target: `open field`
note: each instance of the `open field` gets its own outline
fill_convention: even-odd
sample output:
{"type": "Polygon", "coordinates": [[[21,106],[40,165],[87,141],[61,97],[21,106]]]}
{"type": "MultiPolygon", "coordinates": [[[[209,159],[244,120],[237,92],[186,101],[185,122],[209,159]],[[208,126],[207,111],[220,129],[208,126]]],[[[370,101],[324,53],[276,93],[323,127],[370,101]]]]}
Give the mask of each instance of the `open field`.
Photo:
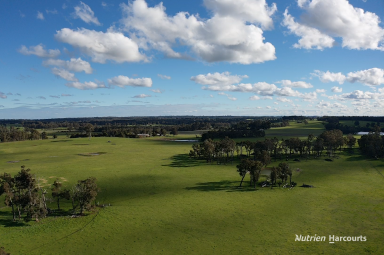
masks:
{"type": "MultiPolygon", "coordinates": [[[[11,217],[9,208],[0,208],[0,245],[12,254],[284,254],[384,254],[384,225],[384,160],[368,160],[356,154],[344,155],[330,163],[321,158],[298,162],[289,161],[292,169],[301,168],[301,172],[294,171],[293,181],[313,185],[317,188],[309,189],[297,187],[291,190],[262,188],[255,190],[249,188],[237,189],[240,179],[236,171],[235,163],[224,166],[192,160],[187,157],[192,143],[165,141],[158,137],[146,139],[102,138],[87,138],[69,139],[65,137],[55,140],[17,142],[0,144],[0,162],[1,172],[17,173],[22,165],[29,167],[36,176],[51,183],[57,178],[62,178],[64,185],[71,186],[78,180],[93,176],[98,179],[98,184],[102,191],[98,197],[97,202],[113,205],[100,210],[99,213],[73,219],[68,217],[48,218],[40,222],[13,224],[9,221],[11,217]],[[333,244],[328,244],[328,235],[347,236],[367,236],[367,242],[341,242],[333,244]],[[295,234],[327,236],[327,242],[295,242],[295,234]],[[100,155],[88,156],[99,151],[100,155]]],[[[308,125],[291,123],[289,127],[268,130],[266,135],[280,137],[308,136],[306,128],[316,135],[323,131],[322,126],[318,121],[308,125]],[[302,129],[294,129],[301,125],[302,129]]],[[[185,134],[174,137],[178,139],[195,138],[194,134],[185,134]]],[[[71,207],[68,202],[64,207],[71,207]]],[[[277,165],[274,161],[270,166],[277,165]]],[[[54,202],[50,207],[55,208],[54,202]]]]}

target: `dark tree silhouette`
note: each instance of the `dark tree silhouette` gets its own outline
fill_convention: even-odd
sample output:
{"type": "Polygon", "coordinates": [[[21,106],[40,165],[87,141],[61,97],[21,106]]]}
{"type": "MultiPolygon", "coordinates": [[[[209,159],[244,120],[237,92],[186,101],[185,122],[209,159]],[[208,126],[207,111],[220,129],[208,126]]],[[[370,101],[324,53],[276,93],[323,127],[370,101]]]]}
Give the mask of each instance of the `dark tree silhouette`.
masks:
{"type": "Polygon", "coordinates": [[[62,189],[62,183],[61,183],[57,180],[55,180],[53,184],[52,193],[52,197],[55,198],[56,198],[57,202],[58,210],[60,210],[60,199],[65,199],[69,200],[70,198],[70,191],[67,189],[62,189]]]}
{"type": "Polygon", "coordinates": [[[90,210],[92,207],[92,203],[96,198],[99,188],[97,187],[96,178],[94,177],[90,177],[85,180],[81,180],[75,185],[74,190],[74,200],[80,208],[80,214],[83,214],[84,209],[85,210],[90,210]]]}

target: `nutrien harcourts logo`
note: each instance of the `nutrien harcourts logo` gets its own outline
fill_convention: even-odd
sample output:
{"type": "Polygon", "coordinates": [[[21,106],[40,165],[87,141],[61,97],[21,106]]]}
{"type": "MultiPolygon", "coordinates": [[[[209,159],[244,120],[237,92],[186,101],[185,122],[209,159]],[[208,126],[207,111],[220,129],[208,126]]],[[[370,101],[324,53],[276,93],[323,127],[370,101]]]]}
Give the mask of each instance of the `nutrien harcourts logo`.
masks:
{"type": "MultiPolygon", "coordinates": [[[[363,242],[367,241],[367,240],[366,236],[361,236],[363,235],[357,236],[341,236],[329,235],[328,241],[329,243],[342,242],[352,242],[363,241],[363,242]]],[[[323,242],[327,241],[326,238],[326,236],[317,236],[317,234],[313,235],[315,236],[306,235],[308,236],[297,235],[296,233],[296,236],[295,241],[299,241],[316,242],[323,242]]]]}

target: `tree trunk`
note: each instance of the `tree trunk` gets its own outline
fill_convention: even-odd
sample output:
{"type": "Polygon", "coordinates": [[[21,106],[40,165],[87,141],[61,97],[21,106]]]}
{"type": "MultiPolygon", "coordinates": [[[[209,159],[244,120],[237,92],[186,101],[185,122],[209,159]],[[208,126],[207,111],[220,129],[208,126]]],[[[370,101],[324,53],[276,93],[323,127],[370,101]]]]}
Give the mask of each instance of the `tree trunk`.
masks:
{"type": "Polygon", "coordinates": [[[245,178],[245,174],[244,174],[241,181],[240,186],[241,188],[244,178],[245,178]]]}
{"type": "Polygon", "coordinates": [[[14,206],[13,202],[11,202],[12,209],[13,221],[16,221],[16,218],[14,206]]]}
{"type": "Polygon", "coordinates": [[[58,210],[60,210],[60,206],[59,202],[60,198],[58,196],[57,200],[58,210]]]}
{"type": "Polygon", "coordinates": [[[21,218],[21,213],[19,205],[18,208],[17,206],[18,211],[19,221],[21,218]]]}

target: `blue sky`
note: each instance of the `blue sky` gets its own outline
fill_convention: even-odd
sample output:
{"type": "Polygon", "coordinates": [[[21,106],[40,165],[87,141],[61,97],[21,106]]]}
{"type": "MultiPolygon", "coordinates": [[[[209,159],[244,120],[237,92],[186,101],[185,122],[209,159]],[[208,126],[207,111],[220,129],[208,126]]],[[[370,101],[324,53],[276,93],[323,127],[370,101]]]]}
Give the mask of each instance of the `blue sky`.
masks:
{"type": "Polygon", "coordinates": [[[96,1],[23,1],[2,0],[0,4],[0,76],[0,118],[48,118],[114,116],[214,115],[248,115],[252,116],[283,115],[384,115],[384,23],[384,2],[371,0],[277,0],[212,0],[178,1],[174,0],[96,1]]]}

